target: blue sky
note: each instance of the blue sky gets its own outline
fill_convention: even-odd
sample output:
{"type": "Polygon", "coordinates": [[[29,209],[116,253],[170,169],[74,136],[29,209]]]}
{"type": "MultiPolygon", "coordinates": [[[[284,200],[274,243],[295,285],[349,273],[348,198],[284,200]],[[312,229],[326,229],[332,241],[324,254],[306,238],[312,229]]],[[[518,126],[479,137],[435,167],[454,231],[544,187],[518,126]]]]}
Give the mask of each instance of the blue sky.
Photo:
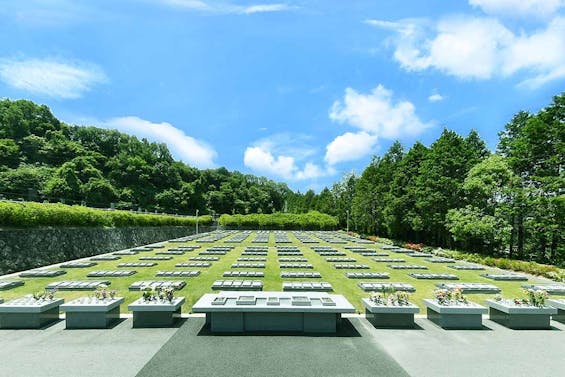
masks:
{"type": "Polygon", "coordinates": [[[0,0],[0,97],[29,99],[49,106],[56,116],[68,123],[113,128],[154,141],[166,142],[176,158],[199,168],[224,166],[231,170],[267,176],[302,191],[312,188],[317,191],[338,181],[345,172],[361,172],[374,155],[382,155],[396,138],[408,147],[418,139],[429,146],[446,126],[464,135],[476,128],[492,150],[496,147],[497,134],[518,110],[538,111],[565,89],[565,0],[371,1],[314,0],[308,1],[115,0],[85,1],[59,0],[0,0]]]}

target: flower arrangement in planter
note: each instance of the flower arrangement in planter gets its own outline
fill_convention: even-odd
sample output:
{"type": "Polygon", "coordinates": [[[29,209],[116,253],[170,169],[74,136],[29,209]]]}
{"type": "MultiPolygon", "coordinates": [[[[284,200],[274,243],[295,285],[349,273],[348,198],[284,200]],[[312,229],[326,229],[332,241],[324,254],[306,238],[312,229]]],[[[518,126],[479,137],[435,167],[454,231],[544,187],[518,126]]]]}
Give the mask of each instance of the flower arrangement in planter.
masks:
{"type": "Polygon", "coordinates": [[[410,305],[409,301],[410,295],[408,292],[402,291],[395,291],[392,287],[388,289],[383,288],[382,293],[372,293],[369,298],[371,302],[377,305],[392,306],[406,306],[410,305]]]}
{"type": "Polygon", "coordinates": [[[468,305],[469,303],[465,295],[463,295],[462,291],[459,287],[454,289],[438,289],[434,291],[435,298],[438,304],[446,306],[468,305]]]}
{"type": "Polygon", "coordinates": [[[504,299],[501,295],[497,295],[493,298],[495,302],[502,303],[506,305],[523,306],[530,306],[535,307],[542,308],[546,306],[546,301],[548,298],[548,294],[546,291],[542,290],[527,289],[523,291],[527,296],[526,298],[522,298],[504,299]]]}
{"type": "Polygon", "coordinates": [[[117,291],[115,290],[109,290],[107,289],[107,285],[103,284],[102,284],[98,286],[94,292],[94,298],[100,301],[104,301],[108,299],[113,300],[114,300],[117,293],[117,291]]]}
{"type": "Polygon", "coordinates": [[[52,301],[55,299],[55,290],[47,290],[47,289],[42,292],[34,292],[31,296],[31,298],[37,302],[52,301]]]}
{"type": "Polygon", "coordinates": [[[174,293],[174,288],[163,288],[165,289],[158,288],[154,289],[150,287],[147,287],[143,289],[142,297],[143,301],[147,302],[154,301],[160,301],[162,302],[167,301],[172,303],[175,298],[174,293]]]}

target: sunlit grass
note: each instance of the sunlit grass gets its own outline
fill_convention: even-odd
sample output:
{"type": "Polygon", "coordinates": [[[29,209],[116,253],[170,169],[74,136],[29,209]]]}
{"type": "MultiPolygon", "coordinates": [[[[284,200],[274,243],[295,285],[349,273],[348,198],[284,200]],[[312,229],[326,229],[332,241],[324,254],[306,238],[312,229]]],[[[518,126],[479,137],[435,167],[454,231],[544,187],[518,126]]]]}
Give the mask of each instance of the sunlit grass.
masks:
{"type": "MultiPolygon", "coordinates": [[[[123,256],[117,261],[98,261],[96,266],[88,268],[79,268],[65,269],[67,274],[51,278],[17,278],[26,282],[24,286],[0,292],[0,297],[8,300],[43,290],[48,283],[64,280],[107,280],[111,282],[110,289],[118,290],[118,295],[125,297],[125,302],[122,306],[122,312],[127,312],[127,305],[140,297],[140,292],[128,290],[129,285],[138,280],[184,280],[188,285],[177,293],[187,299],[182,312],[190,312],[191,307],[203,294],[215,292],[210,288],[215,280],[231,280],[235,278],[222,278],[224,271],[231,270],[231,265],[240,257],[246,246],[257,245],[269,245],[264,278],[245,278],[251,280],[262,280],[264,291],[282,291],[282,282],[274,239],[272,234],[267,244],[256,244],[252,243],[256,233],[254,232],[240,244],[224,243],[228,238],[212,243],[196,244],[202,247],[166,261],[155,261],[158,265],[151,267],[122,268],[137,270],[136,274],[127,277],[105,278],[86,278],[88,272],[94,270],[116,270],[119,263],[138,262],[141,256],[154,256],[161,249],[130,256],[123,256]],[[200,251],[215,245],[232,245],[236,247],[207,268],[176,268],[175,263],[188,262],[190,257],[197,256],[200,251]],[[201,270],[199,277],[179,279],[154,277],[158,270],[201,270]]],[[[292,233],[288,233],[293,245],[298,247],[315,269],[292,269],[292,271],[318,271],[322,274],[322,279],[284,279],[290,281],[322,281],[331,283],[335,293],[344,295],[360,313],[364,310],[360,299],[370,295],[356,286],[359,281],[384,282],[400,282],[412,284],[416,289],[411,299],[415,304],[423,308],[422,299],[431,298],[438,280],[417,280],[407,275],[411,272],[450,273],[459,276],[460,280],[451,282],[466,282],[494,284],[502,290],[502,295],[506,297],[523,297],[521,285],[525,282],[494,281],[481,277],[480,274],[488,272],[496,273],[497,269],[488,268],[484,271],[459,271],[448,268],[448,264],[437,264],[403,254],[387,251],[391,258],[406,258],[406,264],[419,264],[427,266],[429,270],[395,270],[387,267],[388,263],[373,262],[372,257],[359,255],[342,247],[355,244],[332,244],[319,240],[319,244],[304,244],[297,240],[292,233]],[[334,263],[326,262],[326,257],[320,255],[309,247],[313,245],[332,247],[346,253],[348,257],[356,258],[357,263],[370,265],[370,270],[338,270],[333,267],[334,263]],[[349,279],[345,277],[345,272],[358,271],[386,272],[390,274],[390,279],[349,279]]],[[[92,295],[90,291],[59,291],[56,296],[64,297],[66,301],[83,296],[92,295]]],[[[480,303],[493,295],[484,294],[468,294],[468,299],[480,303]]],[[[195,245],[195,241],[185,243],[166,243],[166,248],[172,248],[184,245],[195,245]]],[[[375,245],[361,245],[372,250],[383,251],[375,245]]],[[[544,282],[540,279],[531,279],[528,283],[544,282]]],[[[317,239],[312,233],[310,237],[317,239]]]]}

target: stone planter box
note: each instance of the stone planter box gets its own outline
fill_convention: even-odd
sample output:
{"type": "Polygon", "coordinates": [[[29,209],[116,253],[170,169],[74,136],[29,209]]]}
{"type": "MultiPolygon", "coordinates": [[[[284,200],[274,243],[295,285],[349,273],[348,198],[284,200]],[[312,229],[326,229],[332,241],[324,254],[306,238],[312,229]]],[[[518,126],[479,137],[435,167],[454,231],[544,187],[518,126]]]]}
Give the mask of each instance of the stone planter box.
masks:
{"type": "Polygon", "coordinates": [[[420,309],[415,305],[409,302],[409,305],[403,306],[380,305],[375,303],[368,299],[364,298],[362,302],[365,307],[367,320],[372,323],[374,327],[414,328],[414,314],[419,313],[420,309]]]}
{"type": "Polygon", "coordinates": [[[59,306],[64,302],[63,298],[51,300],[35,300],[29,297],[24,297],[0,304],[0,328],[5,329],[37,329],[59,320],[59,306]]]}
{"type": "Polygon", "coordinates": [[[509,328],[516,329],[550,329],[550,316],[557,314],[557,309],[549,306],[542,307],[538,307],[526,305],[516,305],[511,301],[505,300],[501,301],[485,300],[485,302],[489,307],[489,316],[491,320],[509,328]]]}
{"type": "Polygon", "coordinates": [[[156,327],[169,327],[173,325],[177,318],[179,318],[181,314],[181,308],[185,301],[185,297],[175,297],[172,302],[166,301],[145,301],[141,298],[128,305],[128,310],[133,312],[133,328],[156,327]]]}
{"type": "Polygon", "coordinates": [[[120,306],[124,301],[124,297],[116,297],[113,299],[100,300],[90,297],[82,297],[61,305],[60,309],[66,313],[66,329],[95,329],[108,328],[120,318],[120,306]]]}
{"type": "Polygon", "coordinates": [[[466,305],[441,305],[434,299],[424,299],[423,302],[427,309],[427,318],[441,327],[448,329],[482,329],[482,315],[488,312],[487,308],[475,303],[470,302],[466,305]]]}
{"type": "Polygon", "coordinates": [[[550,299],[552,300],[547,300],[547,303],[551,306],[557,309],[557,313],[552,316],[553,320],[563,323],[565,323],[565,299],[550,299]]]}

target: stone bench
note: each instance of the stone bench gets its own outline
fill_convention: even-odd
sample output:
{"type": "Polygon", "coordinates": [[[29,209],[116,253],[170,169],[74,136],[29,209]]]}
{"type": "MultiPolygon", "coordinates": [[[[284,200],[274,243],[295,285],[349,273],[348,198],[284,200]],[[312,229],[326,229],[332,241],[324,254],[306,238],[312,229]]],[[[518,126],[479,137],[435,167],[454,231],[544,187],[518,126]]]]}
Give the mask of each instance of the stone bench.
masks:
{"type": "Polygon", "coordinates": [[[65,300],[61,298],[50,300],[36,300],[30,297],[23,297],[0,304],[0,328],[5,329],[38,329],[58,320],[59,320],[59,307],[65,300]]]}
{"type": "Polygon", "coordinates": [[[321,292],[305,292],[298,294],[279,292],[242,292],[238,295],[234,295],[227,292],[221,292],[217,294],[205,294],[192,306],[193,313],[206,313],[206,324],[212,332],[229,333],[235,332],[239,333],[260,331],[277,332],[335,333],[341,321],[341,314],[346,313],[354,313],[355,309],[342,295],[331,295],[321,292]]]}
{"type": "Polygon", "coordinates": [[[471,302],[467,304],[461,304],[457,305],[453,304],[447,305],[440,305],[436,299],[424,299],[423,302],[427,309],[427,318],[441,327],[448,329],[482,329],[482,315],[488,312],[487,308],[475,303],[471,302]]]}
{"type": "Polygon", "coordinates": [[[283,282],[282,285],[283,291],[333,291],[333,288],[331,284],[327,282],[283,282]]]}
{"type": "Polygon", "coordinates": [[[264,284],[260,281],[254,280],[215,280],[212,286],[212,289],[217,290],[262,290],[264,284]]]}
{"type": "Polygon", "coordinates": [[[345,273],[345,276],[350,279],[389,279],[390,277],[391,276],[387,273],[377,272],[347,272],[349,273],[345,273]]]}
{"type": "Polygon", "coordinates": [[[196,277],[200,275],[200,271],[198,270],[193,270],[189,271],[158,271],[155,275],[155,277],[196,277]]]}
{"type": "Polygon", "coordinates": [[[133,328],[171,327],[177,319],[181,317],[181,308],[185,301],[185,297],[175,297],[171,302],[164,300],[160,300],[146,301],[142,298],[139,299],[128,305],[128,310],[133,312],[133,328]]]}
{"type": "Polygon", "coordinates": [[[65,314],[66,329],[96,329],[107,328],[120,319],[120,306],[124,301],[124,297],[116,297],[113,299],[109,298],[101,300],[91,297],[82,297],[64,304],[59,307],[65,314]]]}
{"type": "Polygon", "coordinates": [[[137,291],[142,290],[146,288],[150,288],[154,290],[158,289],[162,289],[171,288],[175,290],[180,290],[186,286],[186,282],[177,280],[169,280],[165,281],[137,281],[131,284],[128,288],[131,291],[137,291]]]}
{"type": "Polygon", "coordinates": [[[499,301],[493,300],[484,300],[489,308],[489,319],[511,329],[550,329],[550,316],[558,313],[556,308],[548,306],[539,307],[528,305],[515,305],[512,300],[503,300],[499,301]]]}
{"type": "Polygon", "coordinates": [[[417,290],[411,284],[403,283],[383,283],[363,282],[359,282],[357,285],[363,290],[367,292],[379,292],[392,290],[395,291],[399,291],[414,292],[417,290]]]}
{"type": "Polygon", "coordinates": [[[415,328],[414,315],[420,311],[419,307],[411,303],[407,305],[380,305],[366,298],[363,298],[362,302],[365,308],[365,313],[366,319],[376,327],[393,328],[415,328]]]}
{"type": "Polygon", "coordinates": [[[134,270],[95,270],[95,271],[88,272],[87,277],[122,277],[134,275],[138,272],[134,270]]]}
{"type": "Polygon", "coordinates": [[[107,280],[77,280],[75,281],[62,281],[50,283],[46,287],[47,290],[93,290],[97,289],[101,285],[105,285],[107,286],[111,284],[111,282],[107,280]]]}

